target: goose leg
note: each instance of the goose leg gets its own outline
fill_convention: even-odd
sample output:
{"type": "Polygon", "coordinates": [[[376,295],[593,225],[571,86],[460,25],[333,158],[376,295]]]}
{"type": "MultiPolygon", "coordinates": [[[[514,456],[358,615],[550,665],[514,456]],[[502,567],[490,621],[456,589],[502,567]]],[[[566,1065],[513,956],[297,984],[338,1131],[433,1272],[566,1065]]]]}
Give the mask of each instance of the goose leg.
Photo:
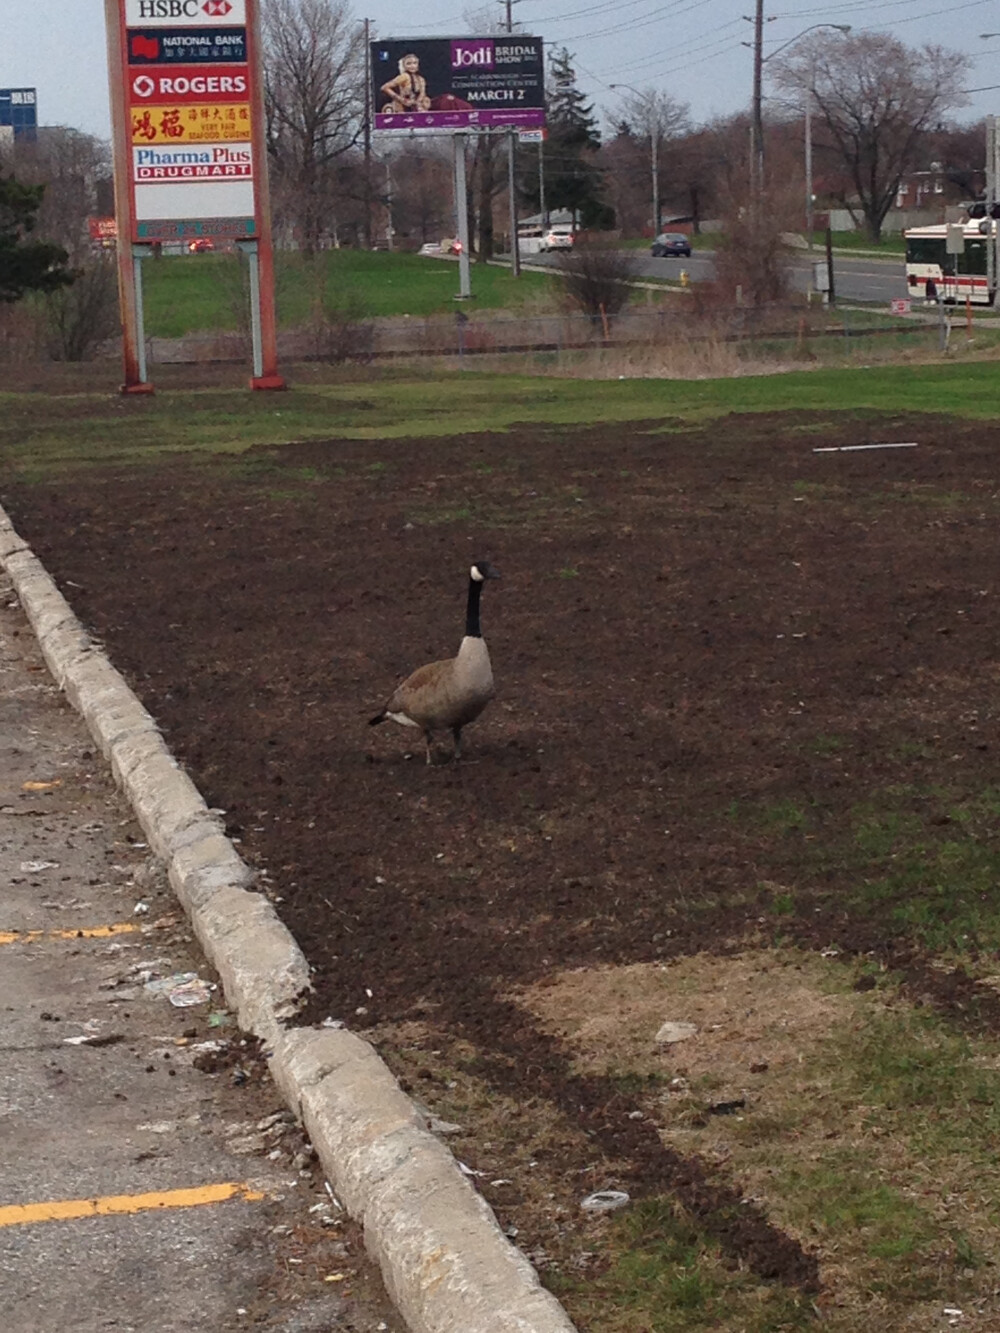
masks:
{"type": "Polygon", "coordinates": [[[431,742],[432,739],[430,731],[425,731],[424,735],[425,739],[426,753],[426,764],[431,765],[433,761],[432,759],[431,742]]]}
{"type": "Polygon", "coordinates": [[[452,728],[454,743],[454,752],[453,757],[455,761],[461,759],[461,726],[456,726],[452,728]]]}

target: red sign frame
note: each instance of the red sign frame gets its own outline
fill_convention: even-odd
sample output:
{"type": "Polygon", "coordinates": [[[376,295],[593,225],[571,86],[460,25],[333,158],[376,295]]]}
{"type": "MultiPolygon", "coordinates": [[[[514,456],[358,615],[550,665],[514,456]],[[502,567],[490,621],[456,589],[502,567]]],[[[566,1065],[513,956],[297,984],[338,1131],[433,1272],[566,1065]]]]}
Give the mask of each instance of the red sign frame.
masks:
{"type": "Polygon", "coordinates": [[[105,0],[120,284],[122,298],[126,391],[147,391],[139,293],[138,246],[196,238],[246,242],[254,274],[259,337],[254,349],[254,388],[284,388],[284,380],[278,375],[273,260],[268,192],[259,0],[247,0],[239,22],[227,25],[220,5],[201,4],[193,17],[185,4],[175,27],[158,24],[159,58],[129,63],[129,33],[136,30],[127,26],[127,0],[105,0]],[[194,76],[185,72],[186,62],[162,57],[171,35],[186,43],[193,29],[225,33],[227,27],[242,33],[247,64],[203,60],[194,76]],[[237,69],[247,86],[230,94],[201,93],[191,86],[168,102],[160,101],[164,89],[154,87],[148,100],[135,96],[134,81],[144,76],[156,83],[164,77],[210,79],[235,78],[227,69],[237,69]],[[133,106],[157,110],[161,124],[154,126],[153,156],[144,163],[158,169],[137,179],[138,163],[132,120],[133,106]],[[197,139],[183,133],[185,115],[203,131],[197,139]],[[147,216],[151,206],[165,200],[161,217],[147,216]],[[170,139],[187,139],[183,147],[169,148],[170,139]],[[137,188],[143,191],[141,210],[137,203],[137,188]],[[198,100],[186,100],[189,90],[198,100]]]}

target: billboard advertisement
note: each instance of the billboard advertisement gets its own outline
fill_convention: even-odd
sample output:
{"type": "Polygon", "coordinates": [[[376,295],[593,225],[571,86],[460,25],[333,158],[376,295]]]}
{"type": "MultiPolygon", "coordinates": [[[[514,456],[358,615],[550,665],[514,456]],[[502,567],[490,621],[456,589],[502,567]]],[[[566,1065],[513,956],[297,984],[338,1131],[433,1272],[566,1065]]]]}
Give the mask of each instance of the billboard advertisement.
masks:
{"type": "Polygon", "coordinates": [[[415,132],[480,131],[543,128],[545,123],[543,39],[514,33],[486,37],[406,39],[372,42],[370,52],[373,129],[380,132],[415,132]]]}
{"type": "Polygon", "coordinates": [[[14,139],[35,137],[37,126],[37,97],[35,88],[19,88],[17,89],[0,89],[0,126],[9,129],[14,139]]]}

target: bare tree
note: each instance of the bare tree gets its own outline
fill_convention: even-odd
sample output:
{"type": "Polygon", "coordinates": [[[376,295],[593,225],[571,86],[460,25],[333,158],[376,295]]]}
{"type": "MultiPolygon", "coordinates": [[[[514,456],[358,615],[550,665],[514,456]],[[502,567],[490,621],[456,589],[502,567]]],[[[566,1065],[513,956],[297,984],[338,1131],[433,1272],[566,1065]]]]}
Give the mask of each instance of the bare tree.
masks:
{"type": "Polygon", "coordinates": [[[399,155],[393,163],[393,194],[392,221],[395,233],[404,241],[426,243],[453,234],[454,214],[452,195],[452,177],[450,161],[439,140],[426,140],[407,145],[407,150],[399,155]]]}
{"type": "Polygon", "coordinates": [[[17,175],[24,183],[46,185],[38,218],[39,231],[65,248],[75,263],[90,251],[88,218],[99,211],[102,195],[108,195],[112,169],[110,147],[106,142],[88,134],[66,127],[43,127],[35,140],[18,144],[16,151],[17,175]]]}
{"type": "Polygon", "coordinates": [[[840,199],[858,221],[862,218],[872,239],[877,241],[903,175],[919,164],[922,143],[928,129],[933,128],[947,109],[968,103],[963,91],[972,63],[971,58],[935,45],[912,49],[888,34],[865,32],[846,36],[820,32],[795,44],[788,54],[775,60],[771,71],[777,86],[809,98],[843,163],[851,186],[840,199]]]}
{"type": "Polygon", "coordinates": [[[268,147],[273,167],[275,210],[278,220],[294,230],[304,251],[311,253],[320,247],[337,205],[335,164],[358,140],[362,131],[365,67],[364,28],[352,15],[345,0],[273,0],[264,8],[265,90],[268,147]]]}
{"type": "Polygon", "coordinates": [[[645,194],[645,206],[640,206],[639,217],[649,216],[651,232],[655,235],[660,231],[661,209],[671,149],[682,136],[690,131],[689,109],[665,93],[654,89],[637,89],[627,85],[611,85],[624,91],[621,111],[617,117],[619,130],[615,143],[621,150],[615,159],[621,175],[612,183],[620,200],[627,199],[632,205],[645,194]]]}

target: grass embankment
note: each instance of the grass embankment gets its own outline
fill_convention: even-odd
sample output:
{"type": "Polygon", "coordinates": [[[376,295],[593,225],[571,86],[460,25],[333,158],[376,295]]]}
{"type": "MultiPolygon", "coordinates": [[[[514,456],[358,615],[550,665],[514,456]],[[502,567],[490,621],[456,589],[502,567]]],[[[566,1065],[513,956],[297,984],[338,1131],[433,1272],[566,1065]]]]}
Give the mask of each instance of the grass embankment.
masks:
{"type": "MultiPolygon", "coordinates": [[[[276,258],[276,299],[280,324],[286,328],[304,324],[316,313],[317,304],[361,318],[406,315],[420,317],[454,312],[459,283],[458,264],[452,260],[344,249],[325,252],[311,262],[298,255],[279,253],[276,258]]],[[[247,299],[239,259],[236,255],[210,254],[176,256],[146,263],[143,269],[146,327],[149,336],[176,337],[203,330],[233,330],[239,326],[247,299]]],[[[506,268],[488,265],[473,266],[474,309],[516,308],[548,294],[553,280],[543,273],[526,272],[514,280],[506,268]]]]}

